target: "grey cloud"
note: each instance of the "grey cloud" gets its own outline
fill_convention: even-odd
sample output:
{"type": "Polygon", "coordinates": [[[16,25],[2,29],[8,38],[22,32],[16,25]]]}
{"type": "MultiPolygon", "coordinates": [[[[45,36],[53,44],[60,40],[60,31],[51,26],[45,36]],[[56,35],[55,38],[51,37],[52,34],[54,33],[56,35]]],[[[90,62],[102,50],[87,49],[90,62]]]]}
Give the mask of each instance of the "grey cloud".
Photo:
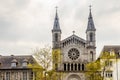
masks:
{"type": "MultiPolygon", "coordinates": [[[[53,4],[54,2],[54,0],[52,0],[48,2],[45,1],[47,0],[0,0],[0,43],[4,43],[0,46],[1,47],[0,52],[4,53],[30,53],[30,48],[33,48],[39,45],[39,48],[42,44],[43,45],[46,43],[51,43],[51,30],[53,25],[55,10],[53,10],[55,4],[53,4]],[[23,43],[19,43],[19,41],[21,42],[23,43]],[[44,42],[43,44],[41,43],[44,42]]],[[[59,0],[58,7],[59,5],[59,13],[60,23],[62,31],[62,35],[63,37],[67,37],[71,35],[73,30],[75,30],[77,35],[84,37],[85,37],[85,30],[87,25],[87,21],[89,12],[89,7],[88,9],[89,3],[92,3],[93,7],[92,9],[94,20],[97,29],[98,49],[101,45],[102,44],[103,45],[108,42],[107,41],[111,43],[111,44],[116,42],[116,43],[120,41],[119,35],[120,35],[118,26],[119,27],[120,26],[119,22],[115,22],[115,20],[112,24],[113,17],[114,15],[117,21],[118,19],[119,21],[119,17],[116,17],[116,13],[118,14],[120,6],[120,1],[118,0],[96,0],[92,1],[88,0],[59,0]],[[116,27],[116,29],[114,29],[114,34],[113,31],[113,27],[116,27]],[[109,19],[104,19],[107,18],[111,18],[111,20],[109,19]]]]}
{"type": "Polygon", "coordinates": [[[15,5],[19,7],[19,8],[23,7],[21,8],[25,7],[27,7],[25,6],[29,4],[31,0],[13,0],[15,1],[15,5]]]}

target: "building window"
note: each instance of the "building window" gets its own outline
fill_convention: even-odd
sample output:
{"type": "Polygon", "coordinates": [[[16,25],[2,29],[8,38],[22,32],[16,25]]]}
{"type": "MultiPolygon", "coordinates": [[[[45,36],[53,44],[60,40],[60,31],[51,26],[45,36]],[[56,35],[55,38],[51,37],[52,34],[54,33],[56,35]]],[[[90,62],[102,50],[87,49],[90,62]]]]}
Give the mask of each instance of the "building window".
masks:
{"type": "Polygon", "coordinates": [[[16,67],[17,65],[17,60],[15,59],[14,58],[11,62],[11,67],[16,67]]]}
{"type": "Polygon", "coordinates": [[[84,64],[82,64],[82,71],[84,71],[85,67],[84,69],[84,64]]]}
{"type": "Polygon", "coordinates": [[[27,62],[23,62],[22,65],[23,67],[27,67],[27,62]]]}
{"type": "Polygon", "coordinates": [[[107,61],[105,61],[105,66],[108,66],[109,64],[109,62],[107,61]]]}
{"type": "Polygon", "coordinates": [[[14,75],[14,80],[17,80],[18,78],[18,72],[16,72],[14,73],[15,77],[14,75]]]}
{"type": "Polygon", "coordinates": [[[113,62],[111,61],[105,61],[105,65],[108,66],[112,66],[113,64],[113,62]]]}
{"type": "Polygon", "coordinates": [[[73,64],[71,64],[71,71],[73,71],[73,64]]]}
{"type": "Polygon", "coordinates": [[[77,64],[75,64],[75,72],[77,69],[77,64]]]}
{"type": "Polygon", "coordinates": [[[27,59],[24,59],[22,65],[23,67],[27,67],[28,61],[27,59]]]}
{"type": "Polygon", "coordinates": [[[106,73],[106,77],[109,78],[113,77],[112,73],[113,72],[109,71],[107,72],[106,73]]]}
{"type": "Polygon", "coordinates": [[[93,39],[93,33],[90,33],[90,40],[92,43],[93,39]]]}
{"type": "Polygon", "coordinates": [[[79,58],[80,55],[79,51],[75,48],[71,48],[73,49],[70,49],[68,53],[68,57],[72,60],[75,60],[79,58]]]}
{"type": "Polygon", "coordinates": [[[70,64],[68,62],[67,68],[69,72],[70,70],[70,64]]]}
{"type": "Polygon", "coordinates": [[[23,80],[27,80],[27,72],[23,72],[23,80]]]}
{"type": "Polygon", "coordinates": [[[16,62],[12,62],[14,63],[11,63],[11,67],[16,67],[16,62]]]}
{"type": "Polygon", "coordinates": [[[94,60],[93,55],[93,51],[90,51],[90,56],[92,62],[94,60]]]}
{"type": "Polygon", "coordinates": [[[55,70],[58,70],[58,64],[56,62],[55,66],[55,70]]]}
{"type": "Polygon", "coordinates": [[[64,63],[64,71],[66,71],[66,63],[64,63]]]}
{"type": "Polygon", "coordinates": [[[79,63],[78,65],[78,69],[80,72],[81,69],[81,65],[79,63]]]}
{"type": "Polygon", "coordinates": [[[30,74],[30,80],[33,80],[34,73],[32,71],[30,74]]]}
{"type": "Polygon", "coordinates": [[[58,41],[58,35],[59,34],[55,33],[55,41],[58,41]]]}
{"type": "Polygon", "coordinates": [[[2,73],[0,71],[0,80],[2,80],[2,73]]]}
{"type": "Polygon", "coordinates": [[[114,50],[111,50],[110,52],[110,56],[114,56],[115,52],[114,54],[114,50]]]}
{"type": "Polygon", "coordinates": [[[119,49],[118,55],[120,55],[120,51],[119,49]]]}
{"type": "Polygon", "coordinates": [[[113,62],[111,60],[109,63],[109,66],[112,66],[113,62]]]}
{"type": "Polygon", "coordinates": [[[6,72],[6,80],[10,80],[10,72],[6,72]]]}

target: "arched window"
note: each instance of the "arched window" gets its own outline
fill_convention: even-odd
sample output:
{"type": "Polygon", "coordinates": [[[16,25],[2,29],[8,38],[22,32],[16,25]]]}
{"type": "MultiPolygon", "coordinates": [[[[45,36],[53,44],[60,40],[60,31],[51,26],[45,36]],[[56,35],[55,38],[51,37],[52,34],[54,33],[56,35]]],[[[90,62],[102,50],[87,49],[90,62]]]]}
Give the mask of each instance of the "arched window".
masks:
{"type": "Polygon", "coordinates": [[[82,64],[82,71],[84,71],[84,64],[82,64]]]}
{"type": "Polygon", "coordinates": [[[16,67],[18,63],[16,59],[13,59],[11,62],[11,67],[15,68],[16,67]]]}
{"type": "Polygon", "coordinates": [[[22,65],[23,67],[27,67],[28,63],[28,60],[26,59],[24,59],[22,65]]]}
{"type": "Polygon", "coordinates": [[[75,64],[75,71],[77,71],[77,64],[75,64]]]}
{"type": "Polygon", "coordinates": [[[71,64],[71,71],[73,71],[73,64],[71,64]]]}
{"type": "Polygon", "coordinates": [[[90,33],[90,40],[92,43],[93,39],[93,33],[90,33]]]}
{"type": "Polygon", "coordinates": [[[78,69],[80,72],[80,68],[81,68],[79,63],[78,65],[78,69]]]}
{"type": "Polygon", "coordinates": [[[58,68],[58,64],[56,62],[55,66],[55,70],[59,69],[58,68]]]}
{"type": "Polygon", "coordinates": [[[64,62],[64,71],[66,71],[66,64],[64,62]]]}
{"type": "Polygon", "coordinates": [[[93,55],[93,51],[90,51],[90,56],[92,62],[94,59],[93,55]]]}
{"type": "Polygon", "coordinates": [[[59,34],[55,33],[55,41],[58,41],[58,35],[59,34]]]}

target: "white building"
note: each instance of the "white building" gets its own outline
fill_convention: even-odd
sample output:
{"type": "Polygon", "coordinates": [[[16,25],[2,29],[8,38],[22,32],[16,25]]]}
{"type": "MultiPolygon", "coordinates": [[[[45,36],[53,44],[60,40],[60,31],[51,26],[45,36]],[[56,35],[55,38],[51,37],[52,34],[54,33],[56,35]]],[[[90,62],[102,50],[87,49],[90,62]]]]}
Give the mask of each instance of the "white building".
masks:
{"type": "Polygon", "coordinates": [[[113,57],[109,57],[108,55],[108,59],[107,57],[101,58],[100,59],[101,64],[105,64],[105,67],[102,68],[102,75],[104,78],[104,80],[120,80],[120,46],[117,46],[113,45],[115,46],[110,45],[108,46],[104,46],[104,47],[100,56],[105,56],[106,54],[110,54],[110,56],[114,56],[113,57]]]}

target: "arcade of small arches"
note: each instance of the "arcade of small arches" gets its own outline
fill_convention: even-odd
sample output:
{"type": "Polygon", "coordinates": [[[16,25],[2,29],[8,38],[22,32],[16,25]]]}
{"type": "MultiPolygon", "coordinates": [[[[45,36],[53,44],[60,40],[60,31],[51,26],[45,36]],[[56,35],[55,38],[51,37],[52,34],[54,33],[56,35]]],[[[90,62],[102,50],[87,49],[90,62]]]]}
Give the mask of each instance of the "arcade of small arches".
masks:
{"type": "Polygon", "coordinates": [[[64,71],[84,71],[85,69],[85,64],[77,63],[64,63],[64,71]]]}
{"type": "Polygon", "coordinates": [[[81,42],[84,46],[85,48],[85,43],[84,42],[77,39],[73,37],[73,38],[67,40],[62,43],[62,47],[64,47],[68,45],[73,43],[77,44],[81,44],[81,42]]]}

